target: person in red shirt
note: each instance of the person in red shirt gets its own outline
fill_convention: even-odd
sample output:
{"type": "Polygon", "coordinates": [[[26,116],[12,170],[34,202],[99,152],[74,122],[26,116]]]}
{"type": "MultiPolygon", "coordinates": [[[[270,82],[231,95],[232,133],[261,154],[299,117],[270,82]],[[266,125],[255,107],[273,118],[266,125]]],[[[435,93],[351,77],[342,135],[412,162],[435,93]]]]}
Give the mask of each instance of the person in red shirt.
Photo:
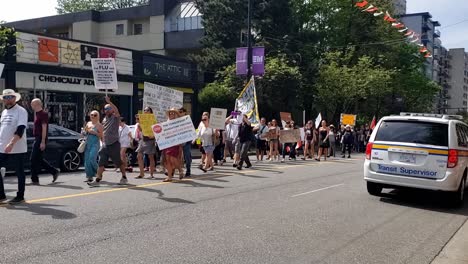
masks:
{"type": "Polygon", "coordinates": [[[33,185],[39,185],[39,180],[38,175],[42,168],[43,168],[53,176],[52,182],[55,183],[59,175],[59,171],[55,168],[50,165],[48,161],[44,159],[43,155],[46,148],[47,141],[48,127],[48,113],[43,110],[43,105],[41,100],[36,98],[32,100],[31,104],[31,108],[34,110],[35,114],[33,130],[33,135],[35,139],[33,145],[31,156],[30,158],[31,162],[31,179],[33,185]]]}

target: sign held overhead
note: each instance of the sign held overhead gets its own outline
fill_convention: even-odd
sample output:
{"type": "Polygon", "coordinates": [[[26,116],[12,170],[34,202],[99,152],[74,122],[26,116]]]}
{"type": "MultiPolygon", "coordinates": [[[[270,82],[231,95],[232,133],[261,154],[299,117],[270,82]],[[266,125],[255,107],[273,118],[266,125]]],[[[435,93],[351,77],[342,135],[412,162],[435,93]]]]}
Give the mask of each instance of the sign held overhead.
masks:
{"type": "Polygon", "coordinates": [[[118,90],[117,73],[115,63],[115,58],[93,58],[91,61],[92,65],[94,80],[96,89],[101,90],[118,90]]]}

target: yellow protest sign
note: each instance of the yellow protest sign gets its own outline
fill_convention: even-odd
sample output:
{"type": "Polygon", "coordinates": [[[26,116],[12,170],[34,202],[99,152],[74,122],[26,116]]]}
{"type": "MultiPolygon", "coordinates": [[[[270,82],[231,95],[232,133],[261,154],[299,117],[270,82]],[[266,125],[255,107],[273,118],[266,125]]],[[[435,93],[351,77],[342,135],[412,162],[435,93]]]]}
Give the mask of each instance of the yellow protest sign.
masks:
{"type": "Polygon", "coordinates": [[[154,114],[139,114],[139,120],[140,126],[142,130],[143,136],[151,137],[155,137],[154,136],[152,129],[152,126],[156,124],[157,122],[156,118],[155,118],[154,114]]]}
{"type": "Polygon", "coordinates": [[[356,122],[356,115],[348,114],[341,114],[341,124],[344,125],[348,125],[355,126],[356,122]]]}

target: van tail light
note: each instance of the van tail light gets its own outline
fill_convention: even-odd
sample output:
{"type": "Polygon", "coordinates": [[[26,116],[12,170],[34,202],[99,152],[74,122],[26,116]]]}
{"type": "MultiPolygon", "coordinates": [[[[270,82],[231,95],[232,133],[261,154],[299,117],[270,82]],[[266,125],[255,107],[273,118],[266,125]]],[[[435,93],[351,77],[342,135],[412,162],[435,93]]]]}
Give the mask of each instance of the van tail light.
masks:
{"type": "Polygon", "coordinates": [[[371,154],[373,146],[373,145],[374,144],[369,142],[366,147],[366,159],[369,160],[371,159],[371,154]]]}
{"type": "Polygon", "coordinates": [[[448,153],[447,169],[448,168],[453,168],[457,166],[458,160],[458,151],[453,149],[450,149],[448,153]]]}

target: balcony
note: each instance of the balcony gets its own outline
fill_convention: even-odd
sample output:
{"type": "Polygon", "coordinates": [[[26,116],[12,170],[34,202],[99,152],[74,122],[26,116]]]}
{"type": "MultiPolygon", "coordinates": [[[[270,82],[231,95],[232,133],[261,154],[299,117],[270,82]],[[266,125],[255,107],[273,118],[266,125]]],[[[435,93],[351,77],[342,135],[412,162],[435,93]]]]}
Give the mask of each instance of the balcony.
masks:
{"type": "Polygon", "coordinates": [[[434,38],[440,38],[441,37],[441,33],[440,30],[435,30],[434,33],[434,38]]]}

